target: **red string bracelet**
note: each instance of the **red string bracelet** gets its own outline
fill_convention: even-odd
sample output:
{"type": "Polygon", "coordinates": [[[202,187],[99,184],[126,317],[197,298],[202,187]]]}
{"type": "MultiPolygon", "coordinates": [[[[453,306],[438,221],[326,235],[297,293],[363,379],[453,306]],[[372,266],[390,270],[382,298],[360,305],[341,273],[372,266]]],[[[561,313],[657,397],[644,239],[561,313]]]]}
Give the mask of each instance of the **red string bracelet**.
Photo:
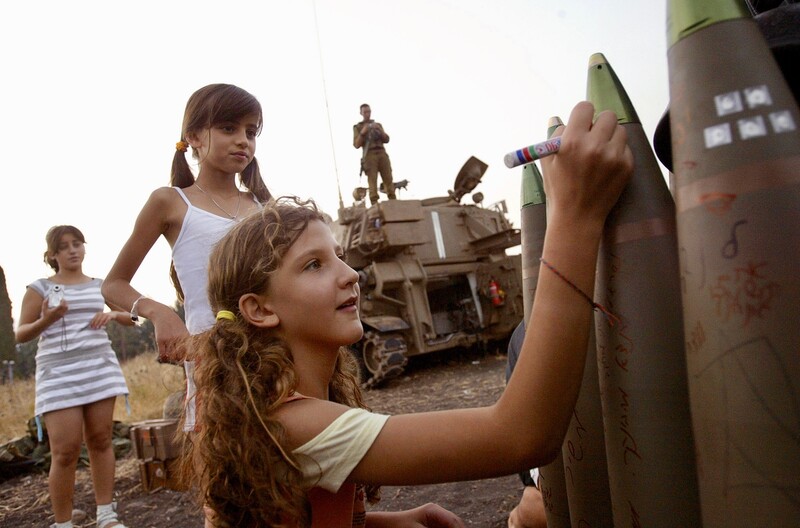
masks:
{"type": "Polygon", "coordinates": [[[560,278],[587,301],[594,310],[599,310],[606,318],[610,326],[613,326],[620,321],[619,317],[615,315],[603,306],[593,301],[593,299],[584,292],[543,258],[539,258],[540,262],[543,264],[560,278]]]}

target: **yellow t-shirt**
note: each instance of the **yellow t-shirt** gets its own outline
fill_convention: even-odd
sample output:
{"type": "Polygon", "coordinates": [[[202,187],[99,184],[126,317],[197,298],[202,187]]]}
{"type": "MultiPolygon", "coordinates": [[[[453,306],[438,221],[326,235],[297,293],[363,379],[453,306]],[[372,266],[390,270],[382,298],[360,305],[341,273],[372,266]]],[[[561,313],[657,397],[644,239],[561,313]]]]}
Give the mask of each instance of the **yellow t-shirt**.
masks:
{"type": "Polygon", "coordinates": [[[342,414],[317,436],[293,451],[298,457],[304,477],[305,484],[322,488],[334,494],[361,460],[380,432],[389,416],[372,413],[364,409],[354,408],[342,414]]]}

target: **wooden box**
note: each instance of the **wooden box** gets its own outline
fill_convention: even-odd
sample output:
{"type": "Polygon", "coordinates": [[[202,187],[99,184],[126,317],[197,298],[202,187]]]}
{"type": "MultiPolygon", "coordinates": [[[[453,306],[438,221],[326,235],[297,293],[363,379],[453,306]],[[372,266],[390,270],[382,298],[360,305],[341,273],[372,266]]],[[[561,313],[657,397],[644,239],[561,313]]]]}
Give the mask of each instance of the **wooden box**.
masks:
{"type": "Polygon", "coordinates": [[[187,486],[183,485],[179,477],[177,458],[167,460],[139,460],[139,466],[140,474],[143,491],[147,493],[152,493],[162,489],[167,489],[179,491],[183,491],[187,490],[187,486]]]}
{"type": "Polygon", "coordinates": [[[141,460],[156,460],[163,461],[175,458],[180,455],[180,439],[175,438],[179,420],[173,419],[159,419],[134,423],[130,430],[131,440],[135,457],[141,460]]]}

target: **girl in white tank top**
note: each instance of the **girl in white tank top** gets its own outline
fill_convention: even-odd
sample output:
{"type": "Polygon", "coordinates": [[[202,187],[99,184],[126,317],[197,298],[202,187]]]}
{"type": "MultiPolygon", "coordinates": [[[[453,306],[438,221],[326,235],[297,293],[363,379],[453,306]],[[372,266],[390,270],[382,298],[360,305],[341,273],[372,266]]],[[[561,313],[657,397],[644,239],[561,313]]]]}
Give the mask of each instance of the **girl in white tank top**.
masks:
{"type": "Polygon", "coordinates": [[[190,98],[186,106],[180,141],[177,142],[172,167],[171,186],[176,188],[177,193],[169,187],[158,188],[152,193],[139,214],[132,233],[120,252],[103,285],[102,292],[108,302],[130,310],[134,318],[144,317],[153,321],[159,361],[181,364],[184,354],[181,344],[185,337],[207,328],[213,321],[206,297],[206,272],[208,255],[214,243],[236,223],[272,198],[262,179],[255,156],[256,138],[261,130],[263,121],[261,107],[256,98],[241,88],[225,84],[212,84],[197,90],[190,98]],[[166,239],[173,251],[171,275],[176,288],[178,300],[185,304],[186,324],[181,320],[170,301],[162,302],[146,297],[131,285],[133,276],[160,235],[166,239]],[[196,179],[189,165],[186,154],[190,150],[198,168],[196,179]],[[241,185],[235,181],[238,173],[241,185]]]}

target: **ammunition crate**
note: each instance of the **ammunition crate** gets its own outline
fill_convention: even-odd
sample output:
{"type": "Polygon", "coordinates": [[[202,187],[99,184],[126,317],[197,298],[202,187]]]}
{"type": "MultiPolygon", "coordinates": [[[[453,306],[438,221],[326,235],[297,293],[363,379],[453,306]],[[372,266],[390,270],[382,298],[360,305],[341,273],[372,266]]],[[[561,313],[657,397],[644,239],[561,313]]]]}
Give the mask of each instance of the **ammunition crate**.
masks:
{"type": "Polygon", "coordinates": [[[134,454],[137,459],[148,461],[153,460],[164,461],[178,457],[180,453],[180,440],[175,438],[179,420],[160,419],[158,420],[149,420],[135,423],[131,426],[130,433],[134,454]]]}

